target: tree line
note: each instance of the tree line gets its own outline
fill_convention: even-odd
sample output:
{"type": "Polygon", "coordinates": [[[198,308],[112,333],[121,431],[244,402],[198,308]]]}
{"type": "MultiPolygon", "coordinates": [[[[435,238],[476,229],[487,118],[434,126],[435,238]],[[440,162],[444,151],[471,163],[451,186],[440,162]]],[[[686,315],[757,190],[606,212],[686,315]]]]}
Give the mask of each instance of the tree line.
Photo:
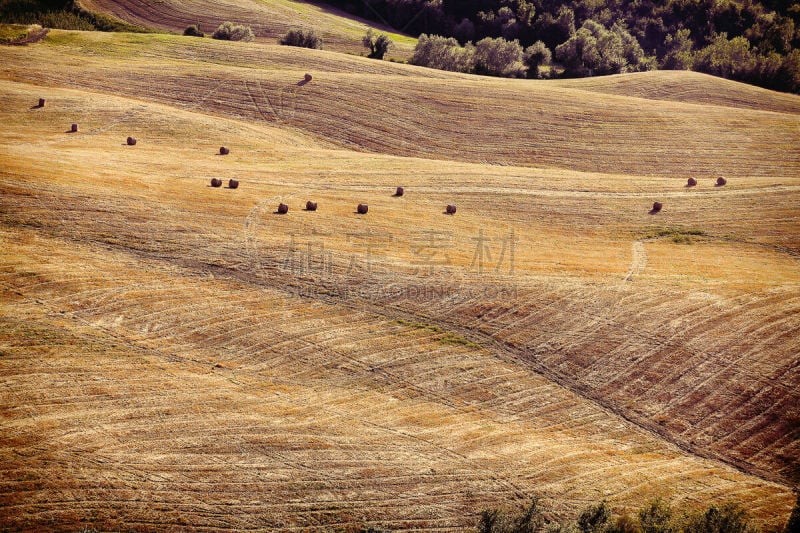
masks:
{"type": "MultiPolygon", "coordinates": [[[[552,0],[360,0],[326,0],[331,4],[363,17],[388,23],[395,28],[430,40],[423,46],[431,47],[430,39],[435,37],[452,38],[464,51],[435,42],[438,55],[461,56],[454,64],[462,65],[484,39],[502,40],[517,44],[524,55],[535,44],[541,54],[545,48],[559,65],[558,75],[566,77],[590,76],[659,68],[694,70],[783,91],[800,92],[800,4],[789,0],[572,0],[567,2],[552,0]]],[[[519,69],[509,68],[497,75],[521,76],[519,69]]],[[[472,71],[482,71],[477,59],[471,66],[472,71]]],[[[427,64],[434,67],[440,60],[434,57],[427,64]]],[[[528,77],[546,75],[538,70],[532,76],[529,69],[528,77]]],[[[425,53],[416,59],[422,65],[425,53]]]]}

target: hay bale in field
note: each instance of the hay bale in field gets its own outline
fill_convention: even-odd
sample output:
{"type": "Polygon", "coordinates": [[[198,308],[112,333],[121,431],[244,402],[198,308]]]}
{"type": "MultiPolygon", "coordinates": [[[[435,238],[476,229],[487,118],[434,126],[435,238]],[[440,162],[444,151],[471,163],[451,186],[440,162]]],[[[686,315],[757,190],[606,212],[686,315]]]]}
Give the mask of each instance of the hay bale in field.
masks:
{"type": "Polygon", "coordinates": [[[304,76],[304,79],[306,83],[312,81],[312,75],[308,73],[307,72],[304,76]]]}
{"type": "Polygon", "coordinates": [[[132,146],[136,145],[137,144],[137,140],[134,138],[129,136],[128,138],[127,136],[127,145],[132,146]]]}
{"type": "Polygon", "coordinates": [[[654,213],[658,212],[662,209],[663,205],[661,202],[654,202],[652,208],[652,212],[654,213]]]}
{"type": "Polygon", "coordinates": [[[41,108],[45,107],[45,104],[46,102],[44,98],[40,98],[39,100],[38,107],[41,108]]]}
{"type": "Polygon", "coordinates": [[[280,214],[284,214],[288,213],[289,208],[288,204],[280,203],[276,212],[280,214]]]}
{"type": "Polygon", "coordinates": [[[316,211],[317,209],[317,202],[307,201],[306,206],[306,211],[316,211]]]}
{"type": "Polygon", "coordinates": [[[230,149],[226,147],[222,146],[221,148],[220,146],[219,153],[221,155],[227,155],[230,153],[230,149]]]}
{"type": "Polygon", "coordinates": [[[239,183],[237,180],[231,179],[230,179],[228,184],[228,188],[231,189],[237,189],[239,185],[239,183]]]}
{"type": "Polygon", "coordinates": [[[446,206],[446,214],[453,215],[456,213],[457,209],[455,205],[450,204],[446,206]]]}
{"type": "Polygon", "coordinates": [[[404,188],[402,187],[397,187],[394,196],[398,197],[402,197],[404,194],[404,188]]]}
{"type": "Polygon", "coordinates": [[[79,127],[77,123],[73,123],[71,126],[71,130],[69,130],[73,133],[75,133],[79,131],[79,127]]]}
{"type": "Polygon", "coordinates": [[[697,180],[694,178],[690,177],[687,181],[687,187],[693,187],[697,185],[697,180]]]}
{"type": "Polygon", "coordinates": [[[222,186],[222,181],[221,179],[213,178],[211,180],[211,186],[216,188],[222,186]]]}
{"type": "Polygon", "coordinates": [[[357,213],[360,214],[367,214],[368,210],[369,209],[367,204],[358,204],[357,209],[357,213]]]}
{"type": "Polygon", "coordinates": [[[716,181],[716,186],[718,187],[725,186],[727,182],[727,180],[723,177],[718,177],[716,181]]]}

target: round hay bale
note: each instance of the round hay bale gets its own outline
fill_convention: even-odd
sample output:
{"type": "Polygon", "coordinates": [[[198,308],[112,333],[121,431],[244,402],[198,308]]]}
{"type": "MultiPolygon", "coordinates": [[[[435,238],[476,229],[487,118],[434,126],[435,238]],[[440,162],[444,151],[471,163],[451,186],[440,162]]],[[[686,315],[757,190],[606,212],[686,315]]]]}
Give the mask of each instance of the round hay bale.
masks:
{"type": "Polygon", "coordinates": [[[137,140],[134,138],[129,136],[128,138],[127,136],[127,145],[132,146],[136,145],[137,144],[137,140]]]}
{"type": "Polygon", "coordinates": [[[357,208],[357,212],[360,214],[367,214],[368,210],[368,205],[366,204],[358,204],[357,208]]]}
{"type": "Polygon", "coordinates": [[[455,205],[450,204],[446,206],[446,213],[450,215],[454,215],[456,213],[457,209],[455,205]]]}
{"type": "Polygon", "coordinates": [[[77,123],[73,123],[71,126],[71,132],[73,132],[74,133],[79,131],[79,127],[77,123]]]}
{"type": "Polygon", "coordinates": [[[658,212],[662,209],[663,205],[661,202],[654,202],[653,204],[652,211],[654,212],[658,212]]]}
{"type": "Polygon", "coordinates": [[[289,208],[288,204],[280,203],[278,207],[277,212],[280,214],[284,214],[288,213],[289,208]]]}
{"type": "Polygon", "coordinates": [[[312,75],[308,73],[307,72],[304,76],[304,78],[305,82],[309,82],[312,81],[312,75]]]}
{"type": "Polygon", "coordinates": [[[306,210],[309,211],[316,211],[317,209],[317,202],[307,201],[306,206],[306,210]]]}
{"type": "Polygon", "coordinates": [[[233,189],[237,189],[239,185],[239,182],[237,181],[238,180],[230,179],[228,184],[228,188],[233,189]]]}
{"type": "Polygon", "coordinates": [[[395,196],[398,197],[402,197],[404,194],[404,188],[402,187],[397,187],[396,190],[395,196]]]}
{"type": "Polygon", "coordinates": [[[221,155],[227,155],[230,153],[230,149],[226,147],[222,146],[221,148],[220,146],[219,153],[221,155]]]}
{"type": "Polygon", "coordinates": [[[691,177],[687,179],[687,186],[689,187],[693,187],[697,185],[697,181],[695,178],[691,177]]]}
{"type": "Polygon", "coordinates": [[[216,188],[222,186],[222,181],[221,179],[213,178],[211,180],[211,186],[216,188]]]}
{"type": "Polygon", "coordinates": [[[727,182],[727,181],[724,177],[718,177],[716,181],[716,186],[725,186],[727,182]]]}
{"type": "Polygon", "coordinates": [[[45,104],[46,102],[44,98],[40,98],[39,100],[38,107],[41,108],[45,107],[45,104]]]}

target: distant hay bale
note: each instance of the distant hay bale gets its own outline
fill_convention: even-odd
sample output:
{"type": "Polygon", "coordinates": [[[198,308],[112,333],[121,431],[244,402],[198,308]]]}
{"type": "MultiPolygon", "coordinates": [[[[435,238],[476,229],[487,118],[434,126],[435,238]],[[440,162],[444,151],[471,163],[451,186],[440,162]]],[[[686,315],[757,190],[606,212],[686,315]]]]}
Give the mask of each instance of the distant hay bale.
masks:
{"type": "Polygon", "coordinates": [[[307,201],[306,206],[306,210],[309,211],[316,211],[317,209],[317,202],[307,201]]]}
{"type": "Polygon", "coordinates": [[[284,214],[288,213],[289,208],[288,204],[280,203],[278,207],[277,212],[280,214],[284,214]]]}
{"type": "Polygon", "coordinates": [[[75,133],[79,131],[79,127],[77,123],[73,123],[71,126],[71,132],[75,133]]]}
{"type": "Polygon", "coordinates": [[[38,107],[41,108],[45,107],[45,100],[44,98],[40,98],[39,100],[38,107]]]}
{"type": "Polygon", "coordinates": [[[727,181],[724,177],[718,177],[716,181],[716,186],[725,186],[727,182],[727,181]]]}
{"type": "Polygon", "coordinates": [[[697,184],[697,180],[694,178],[690,177],[687,181],[687,186],[692,187],[696,186],[697,184]]]}
{"type": "Polygon", "coordinates": [[[654,202],[653,204],[652,211],[654,212],[658,212],[662,209],[663,205],[661,202],[654,202]]]}
{"type": "Polygon", "coordinates": [[[395,196],[400,197],[402,197],[404,194],[404,188],[402,187],[397,187],[396,190],[395,196]]]}
{"type": "Polygon", "coordinates": [[[137,140],[134,138],[129,136],[128,138],[127,136],[127,145],[132,146],[136,145],[137,144],[137,140]]]}
{"type": "Polygon", "coordinates": [[[230,179],[228,184],[228,188],[233,189],[237,189],[239,185],[239,182],[237,181],[238,180],[230,179]]]}
{"type": "Polygon", "coordinates": [[[450,215],[454,215],[456,213],[457,209],[455,205],[450,204],[446,206],[446,213],[450,215]]]}
{"type": "Polygon", "coordinates": [[[309,82],[312,81],[312,75],[308,73],[307,72],[304,76],[304,78],[305,82],[309,82]]]}
{"type": "Polygon", "coordinates": [[[221,155],[227,155],[230,153],[230,149],[226,147],[222,146],[221,148],[220,146],[219,153],[221,155]]]}
{"type": "Polygon", "coordinates": [[[357,208],[357,212],[360,214],[367,214],[368,210],[368,205],[366,204],[358,204],[357,208]]]}
{"type": "Polygon", "coordinates": [[[216,188],[217,187],[221,187],[222,185],[222,181],[221,179],[213,178],[211,180],[211,186],[216,188]]]}

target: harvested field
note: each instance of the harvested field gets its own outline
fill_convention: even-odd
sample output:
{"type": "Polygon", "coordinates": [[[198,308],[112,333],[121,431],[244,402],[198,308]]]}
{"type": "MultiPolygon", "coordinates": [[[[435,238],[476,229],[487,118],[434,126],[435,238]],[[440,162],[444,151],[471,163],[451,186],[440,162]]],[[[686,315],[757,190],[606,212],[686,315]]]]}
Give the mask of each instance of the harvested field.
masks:
{"type": "MultiPolygon", "coordinates": [[[[688,73],[654,73],[566,83],[479,79],[325,52],[157,35],[91,34],[53,30],[37,45],[0,49],[0,162],[0,414],[0,528],[15,530],[145,530],[155,527],[192,530],[299,529],[319,531],[362,524],[401,530],[466,529],[481,509],[543,495],[554,519],[569,518],[587,504],[604,498],[620,511],[636,509],[658,494],[695,509],[732,497],[745,503],[762,527],[782,527],[795,499],[791,489],[800,479],[796,430],[800,415],[800,142],[800,99],[688,73]],[[234,192],[211,188],[209,176],[235,176],[243,185],[234,192]],[[130,151],[119,146],[129,131],[146,140],[130,151]],[[308,197],[324,206],[313,214],[300,209],[308,197]],[[234,148],[234,157],[218,157],[220,141],[234,148]],[[656,199],[665,205],[656,218],[646,213],[656,199]],[[358,202],[371,206],[368,217],[353,215],[358,202]],[[287,216],[273,216],[279,203],[294,206],[287,216]],[[447,204],[458,205],[458,216],[441,216],[447,204]],[[313,83],[297,86],[305,71],[314,72],[313,83]],[[397,182],[413,193],[394,199],[397,182]],[[712,186],[720,173],[731,179],[725,187],[712,186]],[[364,107],[366,82],[376,106],[364,107]],[[82,125],[74,135],[63,132],[72,121],[82,125]],[[42,96],[47,107],[30,108],[42,96]]],[[[236,0],[235,9],[266,5],[236,0]]]]}

